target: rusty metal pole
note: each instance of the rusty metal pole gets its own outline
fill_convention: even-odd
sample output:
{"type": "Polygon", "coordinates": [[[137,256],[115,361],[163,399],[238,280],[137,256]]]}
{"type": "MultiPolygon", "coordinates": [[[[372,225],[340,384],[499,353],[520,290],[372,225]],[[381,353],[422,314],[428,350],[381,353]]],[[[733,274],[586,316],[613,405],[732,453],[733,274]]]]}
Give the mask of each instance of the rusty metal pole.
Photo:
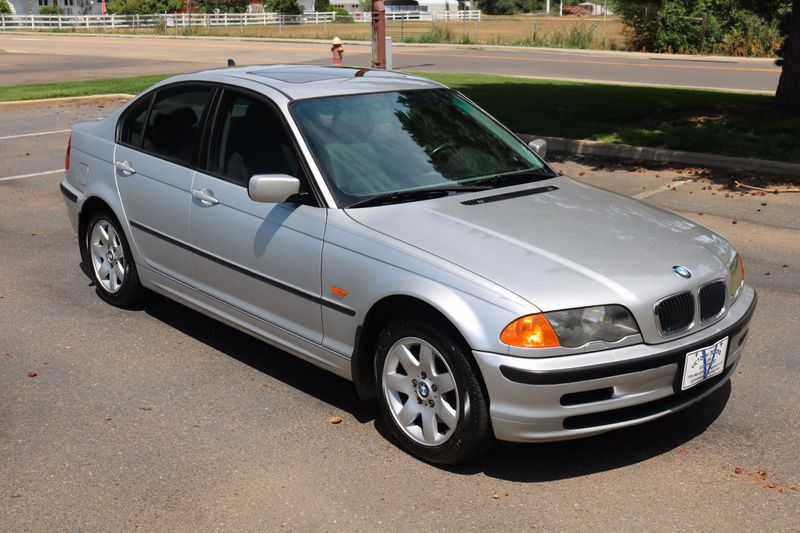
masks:
{"type": "Polygon", "coordinates": [[[386,47],[385,38],[386,34],[385,19],[385,5],[383,0],[373,0],[372,23],[372,68],[386,69],[386,47]]]}

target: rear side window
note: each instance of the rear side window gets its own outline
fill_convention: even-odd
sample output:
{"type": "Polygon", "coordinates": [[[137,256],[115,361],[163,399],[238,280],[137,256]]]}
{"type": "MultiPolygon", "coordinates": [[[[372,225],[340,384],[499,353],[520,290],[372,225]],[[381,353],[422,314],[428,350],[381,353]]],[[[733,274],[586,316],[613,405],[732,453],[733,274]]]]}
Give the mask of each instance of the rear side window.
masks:
{"type": "Polygon", "coordinates": [[[152,95],[150,95],[133,105],[126,113],[122,123],[120,134],[120,143],[136,147],[140,147],[142,142],[142,135],[152,95]]]}
{"type": "Polygon", "coordinates": [[[145,151],[184,165],[192,165],[194,149],[199,139],[201,119],[210,99],[212,88],[208,86],[181,86],[181,87],[158,92],[147,120],[142,147],[145,151]]]}

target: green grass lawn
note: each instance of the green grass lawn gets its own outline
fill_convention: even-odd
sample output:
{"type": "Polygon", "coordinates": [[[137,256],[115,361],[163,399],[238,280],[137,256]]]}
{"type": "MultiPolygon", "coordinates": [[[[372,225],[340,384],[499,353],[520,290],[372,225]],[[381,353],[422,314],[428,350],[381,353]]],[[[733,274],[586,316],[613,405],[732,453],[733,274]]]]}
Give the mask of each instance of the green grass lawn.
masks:
{"type": "MultiPolygon", "coordinates": [[[[800,162],[800,119],[791,119],[777,114],[771,109],[769,96],[697,90],[621,86],[466,74],[424,74],[428,77],[460,90],[516,132],[700,152],[796,162],[800,162]]],[[[0,87],[0,101],[111,93],[138,93],[165,76],[140,77],[0,87]]]]}
{"type": "Polygon", "coordinates": [[[771,96],[712,91],[642,87],[633,87],[461,74],[428,74],[427,76],[460,90],[516,132],[717,154],[796,162],[800,162],[800,119],[781,116],[771,109],[771,96]]]}
{"type": "Polygon", "coordinates": [[[70,81],[55,83],[24,84],[7,86],[0,86],[0,102],[62,97],[82,96],[100,94],[111,94],[120,93],[137,94],[158,81],[171,75],[155,75],[138,77],[87,80],[81,81],[70,81]]]}

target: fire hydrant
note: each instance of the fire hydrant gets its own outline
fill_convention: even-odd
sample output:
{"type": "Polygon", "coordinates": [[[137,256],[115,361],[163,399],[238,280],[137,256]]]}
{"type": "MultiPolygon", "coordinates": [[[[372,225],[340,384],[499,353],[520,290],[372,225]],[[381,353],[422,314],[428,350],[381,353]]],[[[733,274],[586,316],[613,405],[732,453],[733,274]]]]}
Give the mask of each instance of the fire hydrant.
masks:
{"type": "Polygon", "coordinates": [[[337,36],[332,39],[331,44],[331,48],[333,63],[331,63],[335,66],[343,66],[343,58],[344,48],[341,39],[337,36]]]}

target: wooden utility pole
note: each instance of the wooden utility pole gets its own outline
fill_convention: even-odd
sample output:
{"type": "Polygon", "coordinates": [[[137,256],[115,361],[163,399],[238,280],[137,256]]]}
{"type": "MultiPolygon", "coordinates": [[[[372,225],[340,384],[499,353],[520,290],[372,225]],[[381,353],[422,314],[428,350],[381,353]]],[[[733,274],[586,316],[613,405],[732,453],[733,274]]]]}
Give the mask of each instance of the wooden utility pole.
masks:
{"type": "Polygon", "coordinates": [[[702,56],[704,50],[705,36],[707,31],[708,17],[708,13],[704,13],[702,17],[702,22],[699,47],[699,52],[702,56]]]}
{"type": "Polygon", "coordinates": [[[372,68],[382,69],[386,69],[386,46],[385,9],[385,5],[383,0],[373,0],[372,23],[372,68]]]}

